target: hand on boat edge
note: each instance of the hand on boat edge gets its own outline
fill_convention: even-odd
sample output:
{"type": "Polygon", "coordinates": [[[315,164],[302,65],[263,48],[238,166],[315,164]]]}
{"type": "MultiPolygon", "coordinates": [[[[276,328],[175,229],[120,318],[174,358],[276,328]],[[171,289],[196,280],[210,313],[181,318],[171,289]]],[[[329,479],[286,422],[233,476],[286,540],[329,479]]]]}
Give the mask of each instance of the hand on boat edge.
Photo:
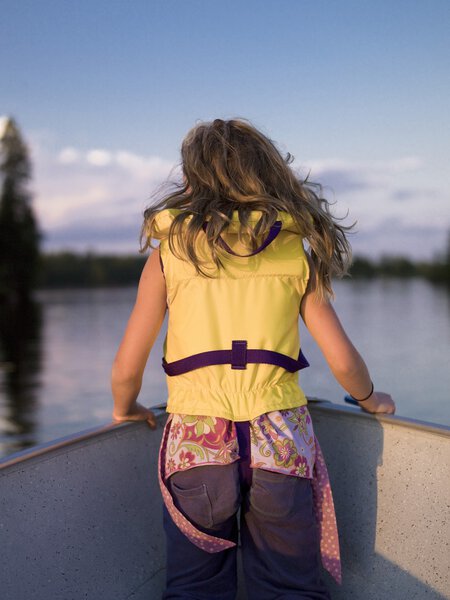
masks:
{"type": "Polygon", "coordinates": [[[145,407],[137,402],[135,402],[128,412],[124,415],[116,414],[113,410],[112,417],[115,422],[134,421],[139,421],[146,420],[151,429],[156,429],[157,425],[155,416],[153,412],[149,409],[145,407]]]}
{"type": "Polygon", "coordinates": [[[395,414],[396,407],[394,401],[390,395],[386,393],[374,391],[370,397],[365,401],[358,402],[358,405],[365,411],[371,413],[378,413],[395,414]]]}

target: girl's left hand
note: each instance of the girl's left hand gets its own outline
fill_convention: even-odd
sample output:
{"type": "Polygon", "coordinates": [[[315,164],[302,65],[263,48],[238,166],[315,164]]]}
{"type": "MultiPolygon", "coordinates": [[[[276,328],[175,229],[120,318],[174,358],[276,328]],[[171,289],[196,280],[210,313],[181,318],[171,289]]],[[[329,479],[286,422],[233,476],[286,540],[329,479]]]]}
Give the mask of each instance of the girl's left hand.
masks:
{"type": "Polygon", "coordinates": [[[112,416],[115,422],[133,421],[137,421],[146,420],[152,429],[156,429],[156,419],[154,413],[149,409],[145,407],[137,402],[135,402],[126,415],[118,415],[113,410],[112,416]]]}
{"type": "Polygon", "coordinates": [[[370,397],[365,401],[358,402],[358,405],[365,411],[371,413],[380,413],[395,414],[396,407],[394,401],[391,396],[387,393],[374,391],[370,397]]]}

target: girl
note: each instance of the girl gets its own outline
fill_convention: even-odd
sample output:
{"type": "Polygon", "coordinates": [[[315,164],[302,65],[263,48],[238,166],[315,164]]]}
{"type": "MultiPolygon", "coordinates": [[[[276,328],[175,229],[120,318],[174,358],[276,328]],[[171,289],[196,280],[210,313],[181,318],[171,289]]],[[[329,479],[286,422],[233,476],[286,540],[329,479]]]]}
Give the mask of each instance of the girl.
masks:
{"type": "Polygon", "coordinates": [[[340,582],[340,558],[333,502],[326,467],[309,415],[306,398],[298,382],[298,371],[309,365],[301,352],[298,330],[299,313],[323,353],[337,381],[369,412],[395,413],[395,405],[389,394],[375,392],[367,367],[343,329],[330,303],[332,275],[344,276],[351,256],[345,228],[330,214],[328,202],[313,190],[316,185],[298,178],[290,168],[291,157],[283,158],[272,141],[244,120],[216,121],[200,124],[187,134],[181,148],[183,180],[167,197],[146,211],[141,240],[143,249],[152,248],[151,239],[161,240],[149,257],[141,277],[136,302],[111,372],[115,420],[147,420],[151,427],[157,426],[152,412],[137,402],[145,364],[168,308],[169,318],[163,361],[168,383],[167,420],[162,439],[159,468],[167,546],[167,581],[164,599],[235,599],[236,591],[237,512],[240,508],[240,538],[248,598],[252,600],[331,598],[321,576],[321,564],[340,582]],[[309,244],[309,253],[304,252],[303,240],[309,244]]]}

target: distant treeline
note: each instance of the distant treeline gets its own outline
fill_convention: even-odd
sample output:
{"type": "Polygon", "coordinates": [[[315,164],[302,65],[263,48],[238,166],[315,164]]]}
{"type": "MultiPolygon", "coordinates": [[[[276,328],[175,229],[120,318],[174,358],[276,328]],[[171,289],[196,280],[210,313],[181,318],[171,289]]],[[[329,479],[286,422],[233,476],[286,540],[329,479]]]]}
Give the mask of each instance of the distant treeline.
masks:
{"type": "MultiPolygon", "coordinates": [[[[146,256],[125,256],[99,255],[90,253],[78,254],[67,252],[42,254],[39,277],[39,287],[44,288],[121,286],[136,285],[138,281],[146,260],[146,256]]],[[[432,281],[450,285],[450,266],[447,260],[427,262],[416,262],[404,257],[391,257],[387,256],[375,261],[364,257],[355,257],[350,272],[351,278],[356,279],[382,277],[401,278],[421,277],[432,281]]]]}
{"type": "Polygon", "coordinates": [[[94,287],[121,286],[136,285],[146,261],[146,256],[127,256],[99,255],[90,253],[82,254],[67,252],[42,254],[38,280],[40,288],[94,287]]]}
{"type": "Polygon", "coordinates": [[[450,263],[447,259],[431,261],[413,261],[407,258],[399,256],[386,256],[376,261],[363,257],[355,257],[350,270],[350,275],[354,279],[381,277],[402,278],[421,277],[437,283],[444,283],[450,286],[450,263]]]}

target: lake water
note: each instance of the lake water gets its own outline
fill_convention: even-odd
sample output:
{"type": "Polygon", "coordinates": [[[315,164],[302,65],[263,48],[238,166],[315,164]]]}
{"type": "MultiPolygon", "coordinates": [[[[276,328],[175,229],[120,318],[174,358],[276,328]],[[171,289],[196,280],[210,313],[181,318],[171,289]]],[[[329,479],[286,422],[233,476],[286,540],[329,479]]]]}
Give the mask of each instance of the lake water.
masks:
{"type": "MultiPolygon", "coordinates": [[[[23,314],[6,320],[2,327],[4,359],[0,366],[0,456],[5,456],[19,450],[88,428],[111,422],[112,403],[109,384],[111,365],[135,299],[136,290],[129,288],[38,291],[34,304],[23,314]]],[[[445,287],[433,286],[422,280],[379,280],[372,281],[340,281],[335,283],[336,298],[334,306],[349,336],[366,361],[377,390],[389,392],[397,403],[397,415],[450,425],[450,363],[449,352],[450,330],[450,295],[445,287]]],[[[303,351],[312,366],[300,372],[300,382],[307,395],[319,397],[342,403],[345,392],[334,380],[321,354],[301,322],[300,329],[303,351]]],[[[166,328],[165,322],[150,356],[139,401],[148,406],[159,404],[166,399],[165,375],[161,367],[162,345],[166,328]]]]}

